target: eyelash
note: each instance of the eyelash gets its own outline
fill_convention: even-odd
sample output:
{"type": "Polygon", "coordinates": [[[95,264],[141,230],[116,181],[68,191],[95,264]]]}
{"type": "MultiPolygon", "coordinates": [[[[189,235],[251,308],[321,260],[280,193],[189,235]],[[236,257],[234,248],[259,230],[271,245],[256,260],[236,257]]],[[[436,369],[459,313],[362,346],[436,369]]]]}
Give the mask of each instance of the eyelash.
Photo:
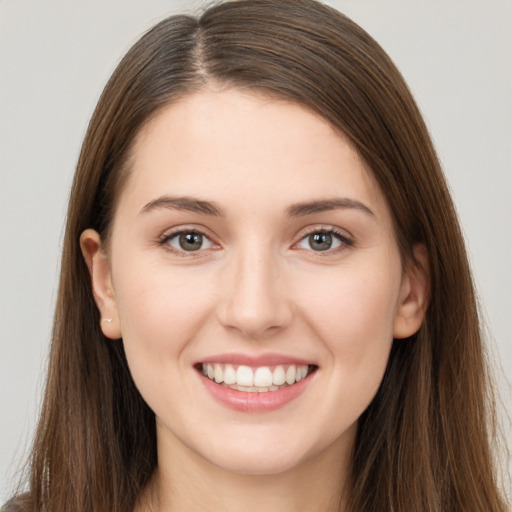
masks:
{"type": "Polygon", "coordinates": [[[307,239],[310,236],[314,234],[325,234],[330,235],[338,240],[340,242],[340,246],[333,249],[328,249],[324,251],[315,251],[312,249],[308,249],[317,256],[325,257],[343,252],[354,246],[354,241],[345,233],[333,227],[312,227],[307,229],[298,242],[293,245],[295,246],[307,239]]]}
{"type": "MultiPolygon", "coordinates": [[[[316,251],[312,249],[305,249],[321,257],[325,257],[329,255],[337,254],[346,250],[354,245],[354,241],[345,233],[333,227],[312,227],[307,229],[298,242],[294,243],[293,248],[314,234],[325,234],[337,239],[340,243],[339,247],[322,251],[316,251]]],[[[196,251],[186,251],[182,249],[176,249],[169,244],[169,241],[183,234],[199,235],[215,246],[219,247],[219,245],[212,241],[210,237],[204,232],[196,228],[180,228],[180,229],[164,235],[158,239],[158,244],[163,247],[166,251],[180,256],[191,257],[199,257],[205,249],[199,249],[196,251]]]]}
{"type": "Polygon", "coordinates": [[[200,249],[196,251],[186,251],[182,249],[178,249],[173,247],[169,244],[169,241],[183,234],[200,235],[203,239],[208,241],[215,246],[219,246],[212,241],[210,237],[201,230],[194,228],[186,229],[188,228],[180,228],[180,229],[164,235],[158,239],[158,244],[163,247],[167,251],[178,256],[193,257],[199,257],[204,250],[205,249],[200,249]]]}

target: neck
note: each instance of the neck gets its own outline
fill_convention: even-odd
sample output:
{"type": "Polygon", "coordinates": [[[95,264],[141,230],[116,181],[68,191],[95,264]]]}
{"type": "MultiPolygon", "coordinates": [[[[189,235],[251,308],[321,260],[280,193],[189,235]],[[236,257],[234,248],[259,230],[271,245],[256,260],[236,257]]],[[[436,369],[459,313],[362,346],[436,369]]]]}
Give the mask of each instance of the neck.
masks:
{"type": "Polygon", "coordinates": [[[339,446],[334,446],[290,469],[277,474],[256,475],[240,474],[225,470],[209,462],[180,443],[171,442],[172,446],[166,446],[170,439],[159,440],[158,447],[159,464],[158,468],[136,512],[202,512],[206,509],[212,512],[283,512],[342,512],[346,510],[346,497],[347,477],[350,466],[350,446],[345,439],[341,441],[339,446]]]}

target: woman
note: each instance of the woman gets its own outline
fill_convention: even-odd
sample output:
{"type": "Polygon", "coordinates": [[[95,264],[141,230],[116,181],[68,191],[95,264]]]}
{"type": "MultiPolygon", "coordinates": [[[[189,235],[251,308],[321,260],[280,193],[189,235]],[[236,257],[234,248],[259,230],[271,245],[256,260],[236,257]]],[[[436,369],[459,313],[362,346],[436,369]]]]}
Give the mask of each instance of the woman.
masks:
{"type": "Polygon", "coordinates": [[[354,23],[326,6],[307,0],[225,2],[206,11],[199,19],[181,16],[162,21],[132,48],[109,81],[91,121],[78,164],[70,202],[46,396],[33,450],[29,492],[15,504],[27,510],[281,510],[412,511],[435,510],[504,510],[490,444],[492,409],[471,277],[458,224],[437,158],[418,110],[400,74],[377,44],[354,23]]]}

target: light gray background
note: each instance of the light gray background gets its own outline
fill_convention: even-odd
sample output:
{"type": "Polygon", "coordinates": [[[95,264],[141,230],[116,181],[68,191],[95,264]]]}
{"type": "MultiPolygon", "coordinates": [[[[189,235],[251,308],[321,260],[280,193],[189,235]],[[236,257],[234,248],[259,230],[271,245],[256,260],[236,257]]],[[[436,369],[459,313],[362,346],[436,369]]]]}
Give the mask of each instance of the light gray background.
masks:
{"type": "MultiPolygon", "coordinates": [[[[0,502],[7,498],[20,460],[30,443],[41,393],[58,273],[61,239],[67,198],[75,164],[87,123],[103,86],[121,56],[145,30],[171,12],[196,9],[200,2],[143,0],[0,0],[0,407],[0,502]]],[[[489,326],[491,350],[496,356],[501,394],[510,407],[510,390],[505,380],[512,381],[512,55],[512,0],[460,0],[340,1],[329,2],[353,18],[374,36],[390,54],[410,85],[431,130],[457,204],[473,262],[476,280],[489,326]]]]}

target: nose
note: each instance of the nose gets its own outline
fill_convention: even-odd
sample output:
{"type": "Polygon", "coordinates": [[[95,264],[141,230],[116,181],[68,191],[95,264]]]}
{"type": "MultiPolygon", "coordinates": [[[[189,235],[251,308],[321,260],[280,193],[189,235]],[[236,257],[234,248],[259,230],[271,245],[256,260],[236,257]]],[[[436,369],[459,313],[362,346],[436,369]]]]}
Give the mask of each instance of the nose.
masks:
{"type": "Polygon", "coordinates": [[[222,281],[222,298],[218,307],[218,318],[221,324],[228,329],[237,331],[245,337],[253,339],[265,338],[282,330],[288,326],[292,319],[292,310],[290,302],[286,296],[286,287],[280,275],[278,257],[267,250],[250,248],[235,255],[226,268],[222,281]]]}

